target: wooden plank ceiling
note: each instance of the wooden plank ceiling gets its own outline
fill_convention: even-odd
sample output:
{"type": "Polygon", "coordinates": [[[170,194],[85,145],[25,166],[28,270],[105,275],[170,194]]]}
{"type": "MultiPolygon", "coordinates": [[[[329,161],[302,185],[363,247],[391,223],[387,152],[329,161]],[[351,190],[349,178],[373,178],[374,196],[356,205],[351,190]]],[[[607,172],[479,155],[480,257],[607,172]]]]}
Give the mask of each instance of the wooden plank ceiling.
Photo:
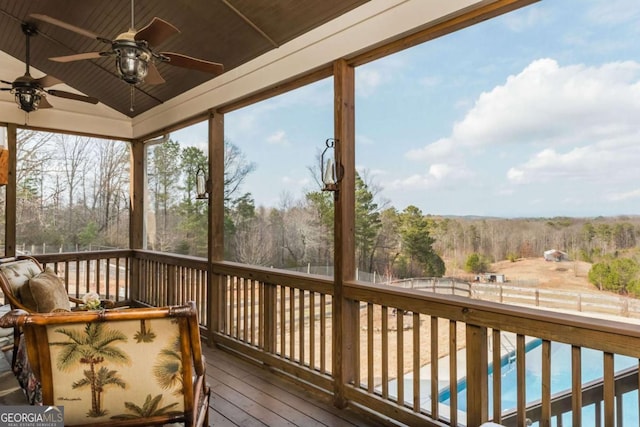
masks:
{"type": "MultiPolygon", "coordinates": [[[[131,0],[19,0],[0,0],[0,49],[21,61],[25,61],[25,37],[21,29],[21,22],[35,23],[39,34],[31,39],[31,65],[45,73],[53,76],[81,92],[130,117],[140,114],[212,78],[210,74],[160,63],[156,64],[166,83],[159,85],[141,84],[135,87],[135,110],[130,112],[130,86],[115,75],[115,59],[111,57],[57,64],[47,58],[86,52],[109,50],[109,46],[67,30],[29,18],[29,14],[43,14],[88,30],[108,39],[112,39],[129,29],[131,21],[131,0]]],[[[175,52],[223,64],[226,72],[319,26],[365,3],[370,0],[136,0],[134,13],[136,30],[142,28],[155,16],[174,24],[182,32],[153,48],[158,51],[175,52]]],[[[14,81],[19,76],[5,75],[0,69],[0,80],[14,81]]]]}

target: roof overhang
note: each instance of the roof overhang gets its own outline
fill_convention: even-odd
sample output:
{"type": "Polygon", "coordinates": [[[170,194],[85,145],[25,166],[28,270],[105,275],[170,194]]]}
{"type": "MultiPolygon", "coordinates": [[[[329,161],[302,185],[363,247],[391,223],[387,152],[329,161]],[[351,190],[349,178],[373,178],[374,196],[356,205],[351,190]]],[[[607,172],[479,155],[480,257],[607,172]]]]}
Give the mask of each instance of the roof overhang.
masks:
{"type": "MultiPolygon", "coordinates": [[[[112,138],[130,140],[163,133],[166,129],[194,118],[203,117],[210,111],[238,102],[243,99],[317,71],[319,76],[330,75],[332,62],[340,58],[355,58],[384,45],[446,22],[454,22],[459,17],[481,9],[488,10],[479,20],[528,4],[535,0],[449,0],[445,2],[437,0],[372,0],[343,15],[292,40],[287,43],[163,103],[133,118],[128,117],[102,104],[92,105],[55,98],[55,108],[35,112],[27,115],[19,109],[6,91],[0,98],[0,122],[58,131],[106,136],[112,138]]],[[[0,67],[10,67],[13,74],[24,74],[24,64],[0,51],[0,67]]],[[[37,77],[44,74],[32,68],[32,76],[37,77]]],[[[464,22],[460,26],[469,25],[474,22],[464,22]]],[[[64,90],[75,91],[68,87],[60,87],[64,90]]]]}

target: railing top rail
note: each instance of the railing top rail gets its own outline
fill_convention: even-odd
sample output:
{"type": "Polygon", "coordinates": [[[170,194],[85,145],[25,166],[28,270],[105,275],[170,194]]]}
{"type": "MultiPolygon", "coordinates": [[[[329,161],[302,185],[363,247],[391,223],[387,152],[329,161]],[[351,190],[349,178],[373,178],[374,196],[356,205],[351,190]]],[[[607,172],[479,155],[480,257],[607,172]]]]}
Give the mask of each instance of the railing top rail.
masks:
{"type": "Polygon", "coordinates": [[[463,322],[469,324],[538,337],[547,340],[563,342],[589,348],[636,357],[640,357],[640,325],[607,319],[589,318],[582,316],[539,309],[507,305],[486,301],[475,300],[459,296],[428,293],[416,290],[392,287],[355,281],[350,281],[345,284],[345,297],[359,301],[365,301],[463,322]]]}
{"type": "Polygon", "coordinates": [[[190,267],[205,270],[207,269],[207,259],[203,257],[199,257],[186,255],[166,253],[156,251],[144,250],[133,250],[133,256],[138,259],[146,260],[168,264],[190,267]]]}
{"type": "Polygon", "coordinates": [[[333,294],[333,279],[329,277],[304,273],[287,271],[273,268],[257,266],[253,266],[227,261],[213,261],[213,273],[242,277],[267,283],[293,287],[300,289],[323,293],[329,295],[333,294]]]}
{"type": "Polygon", "coordinates": [[[110,250],[88,251],[72,252],[52,253],[32,255],[40,262],[45,263],[87,260],[122,257],[121,258],[132,256],[133,251],[129,249],[108,249],[110,250]]]}

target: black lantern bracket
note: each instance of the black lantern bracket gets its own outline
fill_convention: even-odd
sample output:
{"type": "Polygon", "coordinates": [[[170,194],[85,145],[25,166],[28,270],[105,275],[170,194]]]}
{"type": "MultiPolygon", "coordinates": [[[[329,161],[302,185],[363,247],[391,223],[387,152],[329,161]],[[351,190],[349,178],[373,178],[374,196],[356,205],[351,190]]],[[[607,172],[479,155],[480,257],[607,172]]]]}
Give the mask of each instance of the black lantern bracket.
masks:
{"type": "Polygon", "coordinates": [[[343,177],[344,173],[344,168],[336,159],[335,152],[336,146],[339,142],[339,140],[332,138],[327,138],[324,145],[326,146],[321,155],[321,179],[323,183],[322,191],[330,191],[335,192],[339,191],[339,184],[343,177]]]}

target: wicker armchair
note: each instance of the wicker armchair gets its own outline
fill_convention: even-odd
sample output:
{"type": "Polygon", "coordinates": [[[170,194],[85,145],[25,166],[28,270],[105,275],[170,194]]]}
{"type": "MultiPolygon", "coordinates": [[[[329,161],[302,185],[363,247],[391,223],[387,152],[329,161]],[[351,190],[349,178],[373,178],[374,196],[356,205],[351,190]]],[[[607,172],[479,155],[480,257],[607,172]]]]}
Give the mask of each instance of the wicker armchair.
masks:
{"type": "Polygon", "coordinates": [[[189,426],[208,426],[209,388],[205,381],[205,366],[201,345],[195,303],[189,305],[159,308],[135,308],[118,310],[42,313],[28,313],[15,309],[0,319],[0,327],[19,327],[23,329],[27,352],[34,374],[41,384],[42,404],[63,406],[65,426],[125,426],[160,425],[179,422],[189,426]]]}
{"type": "MultiPolygon", "coordinates": [[[[0,288],[4,296],[5,304],[9,303],[12,309],[21,309],[30,313],[39,312],[64,311],[76,309],[84,302],[80,299],[69,296],[62,280],[52,271],[45,270],[35,258],[28,256],[0,258],[0,288]]],[[[18,327],[14,332],[13,364],[15,364],[20,335],[20,331],[18,327]]],[[[114,306],[113,301],[102,300],[103,306],[110,308],[114,306]]]]}

